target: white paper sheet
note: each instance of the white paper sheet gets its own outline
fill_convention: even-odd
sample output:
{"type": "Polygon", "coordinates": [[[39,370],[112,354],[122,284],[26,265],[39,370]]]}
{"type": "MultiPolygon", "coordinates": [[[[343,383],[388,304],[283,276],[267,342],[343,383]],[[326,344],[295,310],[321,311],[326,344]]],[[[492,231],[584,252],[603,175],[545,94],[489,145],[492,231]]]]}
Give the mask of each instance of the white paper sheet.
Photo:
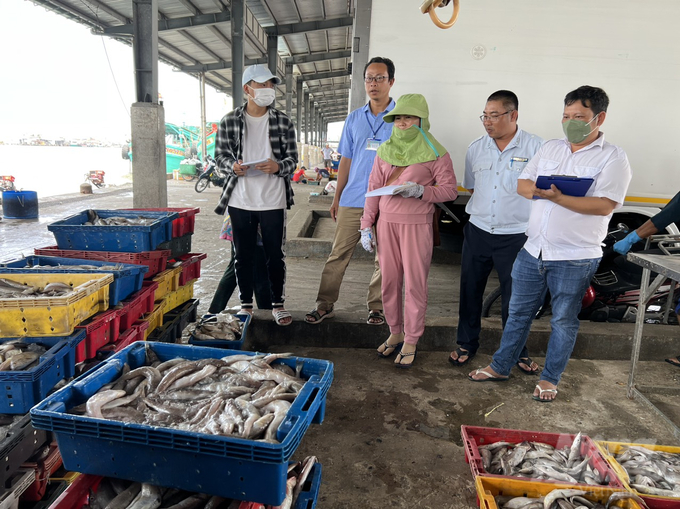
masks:
{"type": "Polygon", "coordinates": [[[416,184],[402,184],[400,185],[391,185],[376,189],[365,194],[365,197],[373,197],[398,194],[401,190],[407,189],[414,186],[416,184]]]}
{"type": "Polygon", "coordinates": [[[266,162],[267,159],[258,160],[249,162],[245,162],[241,164],[242,169],[247,167],[246,172],[246,177],[252,177],[259,176],[265,174],[261,170],[255,169],[255,165],[266,162]]]}

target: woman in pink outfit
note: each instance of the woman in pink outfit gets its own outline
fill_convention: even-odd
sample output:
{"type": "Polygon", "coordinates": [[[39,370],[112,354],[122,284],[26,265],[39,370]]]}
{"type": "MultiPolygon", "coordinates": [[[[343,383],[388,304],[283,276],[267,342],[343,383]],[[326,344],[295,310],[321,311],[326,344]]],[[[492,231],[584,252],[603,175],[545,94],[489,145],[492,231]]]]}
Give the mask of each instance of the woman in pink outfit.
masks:
{"type": "Polygon", "coordinates": [[[394,109],[384,117],[385,122],[395,122],[391,137],[379,147],[369,180],[368,192],[389,186],[396,186],[391,193],[367,198],[361,223],[362,245],[367,251],[373,251],[372,227],[376,226],[378,256],[382,275],[382,293],[385,316],[390,329],[390,336],[378,349],[378,356],[388,357],[399,350],[395,363],[399,368],[410,368],[415,359],[417,343],[424,331],[428,292],[427,282],[433,249],[433,219],[435,203],[454,200],[457,196],[457,184],[451,159],[445,148],[429,133],[429,110],[425,98],[419,94],[408,94],[399,98],[394,109]],[[405,300],[402,306],[402,289],[405,285],[405,300]]]}

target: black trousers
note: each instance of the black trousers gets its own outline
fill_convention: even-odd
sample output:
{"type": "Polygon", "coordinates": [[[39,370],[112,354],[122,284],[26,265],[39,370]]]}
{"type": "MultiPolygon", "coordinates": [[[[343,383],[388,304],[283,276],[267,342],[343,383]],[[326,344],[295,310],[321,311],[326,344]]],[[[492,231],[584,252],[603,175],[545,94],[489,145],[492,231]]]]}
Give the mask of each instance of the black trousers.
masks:
{"type": "Polygon", "coordinates": [[[267,271],[271,289],[271,302],[274,307],[283,305],[286,270],[285,261],[285,209],[280,209],[261,211],[250,211],[229,206],[228,210],[232,221],[233,240],[235,248],[235,268],[237,283],[239,287],[239,297],[242,304],[253,304],[253,266],[255,262],[256,250],[261,249],[257,245],[257,234],[259,225],[266,262],[267,271]]]}
{"type": "MultiPolygon", "coordinates": [[[[512,284],[511,272],[515,260],[527,239],[525,234],[494,235],[481,229],[468,222],[464,229],[464,239],[461,266],[459,321],[457,332],[457,343],[465,350],[475,353],[479,347],[479,336],[481,329],[481,318],[484,292],[490,273],[494,267],[497,271],[501,287],[502,309],[502,323],[504,327],[507,320],[512,284]]],[[[520,356],[525,359],[529,354],[525,345],[520,356]]]]}
{"type": "MultiPolygon", "coordinates": [[[[255,251],[255,262],[253,266],[254,293],[258,309],[271,309],[271,291],[267,272],[266,259],[264,249],[259,245],[255,251]]],[[[214,314],[221,312],[226,308],[231,297],[237,285],[235,270],[235,251],[233,241],[231,244],[231,257],[228,265],[218,285],[210,305],[208,312],[214,314]]]]}

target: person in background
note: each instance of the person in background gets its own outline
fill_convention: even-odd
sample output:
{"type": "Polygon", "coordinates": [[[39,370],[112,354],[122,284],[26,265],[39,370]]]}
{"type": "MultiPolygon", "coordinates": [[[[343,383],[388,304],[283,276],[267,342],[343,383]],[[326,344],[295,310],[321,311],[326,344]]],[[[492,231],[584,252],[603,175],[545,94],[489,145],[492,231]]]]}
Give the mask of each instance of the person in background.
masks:
{"type": "Polygon", "coordinates": [[[216,212],[222,215],[227,208],[231,217],[235,250],[235,267],[242,313],[252,314],[253,304],[253,264],[257,247],[258,225],[267,261],[267,269],[271,287],[272,314],[277,325],[286,326],[292,324],[292,316],[284,307],[286,265],[285,260],[285,236],[286,210],[294,204],[290,176],[298,162],[296,134],[292,120],[272,106],[276,98],[275,85],[281,82],[265,65],[255,65],[247,68],[243,74],[242,85],[248,102],[228,114],[221,120],[216,140],[215,157],[218,167],[224,170],[228,176],[216,212]],[[250,166],[243,162],[264,161],[250,166]]]}
{"type": "Polygon", "coordinates": [[[329,171],[332,165],[331,157],[333,153],[333,150],[328,143],[327,143],[323,149],[322,150],[324,162],[324,167],[329,171]]]}
{"type": "Polygon", "coordinates": [[[388,357],[400,348],[394,364],[400,368],[410,368],[415,360],[417,342],[424,332],[428,293],[427,282],[433,250],[433,222],[435,203],[455,200],[457,196],[457,186],[451,158],[447,151],[429,132],[429,109],[425,98],[419,94],[407,94],[399,98],[394,109],[384,116],[385,122],[395,123],[391,136],[378,150],[368,184],[369,191],[392,185],[405,185],[396,194],[367,198],[361,222],[361,240],[363,248],[370,252],[374,249],[372,230],[375,225],[380,240],[377,249],[382,275],[382,293],[386,319],[390,329],[390,336],[378,349],[378,356],[388,357]],[[406,295],[402,306],[402,290],[406,295]]]}
{"type": "MultiPolygon", "coordinates": [[[[355,248],[361,237],[359,231],[369,177],[378,147],[391,136],[392,126],[384,121],[384,115],[394,108],[394,103],[389,94],[394,83],[395,69],[392,60],[382,57],[373,57],[364,68],[365,89],[369,97],[368,104],[350,113],[345,122],[338,151],[341,155],[335,195],[330,209],[331,217],[337,224],[331,253],[324,266],[316,300],[316,307],[305,316],[306,323],[317,324],[334,316],[333,306],[337,300],[345,272],[355,248]]],[[[385,324],[380,287],[382,282],[377,256],[374,263],[374,272],[369,285],[367,300],[368,313],[367,323],[371,325],[385,324]]]]}
{"type": "Polygon", "coordinates": [[[292,178],[293,182],[306,184],[307,180],[305,174],[306,169],[303,165],[299,169],[294,172],[292,178]]]}
{"type": "Polygon", "coordinates": [[[508,320],[504,329],[499,349],[494,353],[490,366],[472,371],[467,377],[474,382],[500,382],[508,380],[511,368],[517,363],[528,336],[533,319],[543,300],[546,290],[550,290],[552,310],[551,329],[544,369],[531,397],[539,402],[553,402],[557,395],[557,387],[572,352],[580,324],[578,317],[583,297],[602,255],[601,241],[605,238],[612,212],[623,204],[632,173],[626,154],[621,148],[606,142],[600,129],[606,118],[609,98],[602,88],[583,86],[565,95],[562,128],[567,138],[547,141],[521,173],[517,187],[518,193],[527,199],[540,198],[533,202],[527,233],[528,239],[514,263],[512,274],[512,291],[508,320]],[[593,183],[584,196],[564,195],[554,184],[548,189],[538,189],[535,182],[539,176],[550,176],[556,174],[592,178],[593,183]]]}
{"type": "MultiPolygon", "coordinates": [[[[525,233],[531,209],[531,201],[517,194],[517,181],[521,172],[543,143],[542,139],[519,128],[517,124],[519,101],[513,91],[499,90],[488,97],[483,113],[480,117],[487,134],[472,142],[468,148],[465,161],[465,174],[463,187],[472,193],[465,211],[471,216],[464,229],[464,238],[461,266],[459,321],[457,332],[458,348],[449,355],[449,362],[456,366],[463,366],[473,359],[479,347],[483,298],[487,282],[492,269],[496,269],[501,287],[502,305],[502,323],[504,327],[507,320],[512,284],[511,272],[514,261],[527,239],[525,233]]],[[[529,356],[525,345],[516,366],[524,373],[537,374],[539,367],[529,356]]]]}

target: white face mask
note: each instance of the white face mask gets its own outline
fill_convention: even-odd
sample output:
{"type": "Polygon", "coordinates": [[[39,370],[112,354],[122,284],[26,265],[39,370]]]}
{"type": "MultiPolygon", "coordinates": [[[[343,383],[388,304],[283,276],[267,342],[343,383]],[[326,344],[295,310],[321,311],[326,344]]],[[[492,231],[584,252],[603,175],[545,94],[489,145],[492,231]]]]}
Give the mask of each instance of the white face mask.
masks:
{"type": "Polygon", "coordinates": [[[253,96],[250,96],[257,105],[262,107],[266,107],[270,105],[274,102],[276,95],[276,91],[272,88],[251,88],[254,94],[253,96]]]}

